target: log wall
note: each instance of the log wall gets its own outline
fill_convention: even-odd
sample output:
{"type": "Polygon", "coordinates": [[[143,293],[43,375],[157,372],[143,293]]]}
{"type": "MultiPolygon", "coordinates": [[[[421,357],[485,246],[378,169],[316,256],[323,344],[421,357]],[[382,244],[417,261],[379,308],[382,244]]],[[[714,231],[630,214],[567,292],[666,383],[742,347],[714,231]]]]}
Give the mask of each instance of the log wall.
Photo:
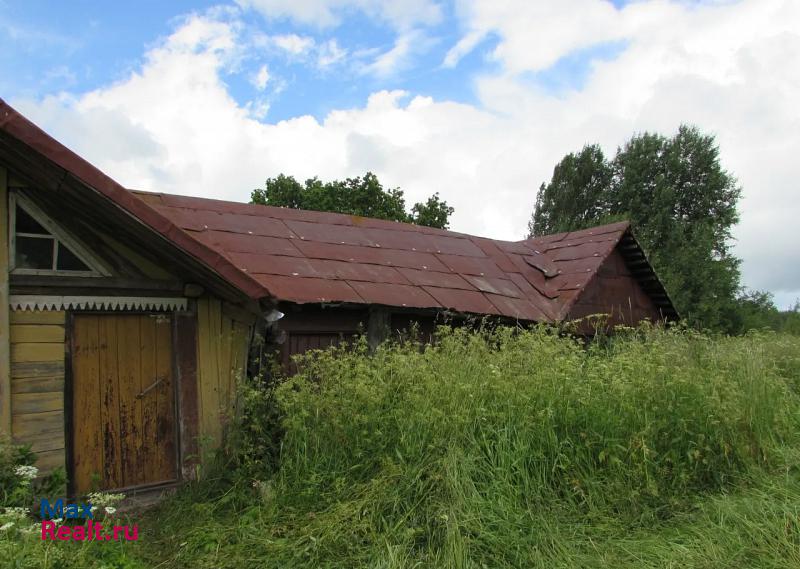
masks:
{"type": "Polygon", "coordinates": [[[10,359],[12,432],[14,441],[21,444],[31,444],[38,458],[37,465],[43,473],[65,464],[64,401],[65,321],[65,311],[10,311],[10,359]]]}

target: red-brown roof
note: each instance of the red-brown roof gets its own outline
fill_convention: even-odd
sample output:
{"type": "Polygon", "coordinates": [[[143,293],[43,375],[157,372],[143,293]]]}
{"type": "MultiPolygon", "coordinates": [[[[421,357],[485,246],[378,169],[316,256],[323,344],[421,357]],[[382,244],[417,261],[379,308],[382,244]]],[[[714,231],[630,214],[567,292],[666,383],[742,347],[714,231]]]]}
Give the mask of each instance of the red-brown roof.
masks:
{"type": "Polygon", "coordinates": [[[298,303],[336,303],[378,304],[398,307],[449,309],[466,313],[498,315],[528,321],[552,322],[565,317],[579,291],[583,289],[629,228],[626,222],[517,242],[493,240],[439,229],[349,215],[297,210],[156,193],[135,192],[142,200],[189,235],[229,261],[260,284],[276,299],[298,303]]]}
{"type": "MultiPolygon", "coordinates": [[[[267,298],[298,303],[332,303],[378,304],[398,307],[448,309],[466,313],[498,315],[528,321],[551,322],[565,318],[578,296],[623,237],[633,242],[627,222],[515,242],[494,240],[438,229],[340,214],[286,209],[198,198],[129,191],[43,131],[0,99],[0,131],[16,139],[106,198],[187,255],[228,282],[251,299],[267,298]]],[[[669,310],[675,311],[657,279],[650,268],[647,276],[669,310]]]]}
{"type": "Polygon", "coordinates": [[[0,131],[4,132],[21,142],[102,195],[139,220],[151,230],[161,235],[170,243],[226,280],[249,297],[258,298],[268,295],[264,287],[245,273],[238,270],[226,257],[207,247],[200,241],[192,239],[169,219],[161,215],[121,185],[46,133],[0,98],[0,131]]]}

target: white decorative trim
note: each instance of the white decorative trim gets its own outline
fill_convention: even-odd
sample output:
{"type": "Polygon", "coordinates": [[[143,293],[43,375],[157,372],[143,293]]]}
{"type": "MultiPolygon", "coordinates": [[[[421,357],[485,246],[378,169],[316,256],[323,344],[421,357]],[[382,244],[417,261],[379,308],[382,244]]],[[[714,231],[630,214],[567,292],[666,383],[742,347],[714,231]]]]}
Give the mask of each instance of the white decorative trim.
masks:
{"type": "Polygon", "coordinates": [[[66,310],[70,309],[77,310],[150,310],[157,311],[186,310],[188,299],[175,297],[168,298],[164,297],[145,297],[57,296],[27,295],[10,295],[10,305],[12,310],[39,310],[66,310]]]}

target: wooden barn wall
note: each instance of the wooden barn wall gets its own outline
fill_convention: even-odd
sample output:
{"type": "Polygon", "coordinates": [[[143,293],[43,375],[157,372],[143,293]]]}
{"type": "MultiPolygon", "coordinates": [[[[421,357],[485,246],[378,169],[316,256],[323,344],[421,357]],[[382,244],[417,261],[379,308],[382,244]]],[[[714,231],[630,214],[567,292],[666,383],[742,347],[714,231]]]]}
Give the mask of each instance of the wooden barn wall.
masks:
{"type": "Polygon", "coordinates": [[[37,466],[45,473],[65,464],[64,399],[65,323],[65,311],[12,311],[10,318],[11,358],[11,397],[12,431],[15,442],[31,445],[38,458],[37,466]]]}
{"type": "Polygon", "coordinates": [[[570,312],[569,319],[577,319],[596,314],[609,314],[609,326],[620,325],[638,325],[642,320],[657,321],[661,319],[661,315],[657,307],[630,273],[621,254],[615,250],[606,260],[570,312]]]}
{"type": "Polygon", "coordinates": [[[0,267],[3,267],[0,271],[0,433],[10,434],[11,422],[10,392],[11,386],[10,378],[9,303],[9,277],[8,268],[9,264],[8,251],[8,198],[7,183],[8,173],[5,168],[0,167],[0,267]]]}
{"type": "Polygon", "coordinates": [[[250,326],[226,314],[221,300],[204,296],[197,301],[197,347],[198,409],[199,435],[202,441],[214,448],[221,444],[227,425],[234,416],[235,411],[236,381],[246,372],[246,361],[249,342],[250,326]]]}
{"type": "Polygon", "coordinates": [[[285,335],[279,354],[283,370],[290,375],[298,370],[292,362],[293,356],[302,354],[310,350],[327,348],[344,342],[351,341],[358,332],[366,331],[368,312],[365,308],[355,308],[323,307],[311,305],[298,306],[288,305],[282,308],[286,315],[279,322],[279,328],[285,335]]]}

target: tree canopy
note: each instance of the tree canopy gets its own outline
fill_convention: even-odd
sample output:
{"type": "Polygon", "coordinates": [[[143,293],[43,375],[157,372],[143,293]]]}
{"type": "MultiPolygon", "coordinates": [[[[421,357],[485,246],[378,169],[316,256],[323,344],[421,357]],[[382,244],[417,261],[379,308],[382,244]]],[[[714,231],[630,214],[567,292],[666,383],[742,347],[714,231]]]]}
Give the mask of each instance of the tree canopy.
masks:
{"type": "Polygon", "coordinates": [[[702,327],[732,331],[737,327],[737,295],[740,289],[739,260],[731,254],[731,229],[738,221],[737,203],[741,192],[735,178],[721,167],[718,147],[713,136],[703,134],[698,129],[683,125],[672,138],[652,133],[637,134],[618,150],[613,159],[607,160],[599,146],[590,144],[577,153],[570,153],[556,165],[551,180],[539,188],[529,230],[534,235],[573,230],[619,219],[629,219],[639,240],[681,314],[691,323],[702,327]]]}
{"type": "Polygon", "coordinates": [[[316,177],[306,180],[303,185],[293,177],[281,174],[274,178],[267,178],[264,189],[254,189],[251,194],[251,203],[281,207],[343,213],[381,219],[392,220],[445,229],[454,210],[436,192],[424,202],[416,202],[407,213],[403,191],[398,188],[384,188],[375,174],[368,172],[362,177],[348,178],[342,181],[323,182],[316,177]]]}

